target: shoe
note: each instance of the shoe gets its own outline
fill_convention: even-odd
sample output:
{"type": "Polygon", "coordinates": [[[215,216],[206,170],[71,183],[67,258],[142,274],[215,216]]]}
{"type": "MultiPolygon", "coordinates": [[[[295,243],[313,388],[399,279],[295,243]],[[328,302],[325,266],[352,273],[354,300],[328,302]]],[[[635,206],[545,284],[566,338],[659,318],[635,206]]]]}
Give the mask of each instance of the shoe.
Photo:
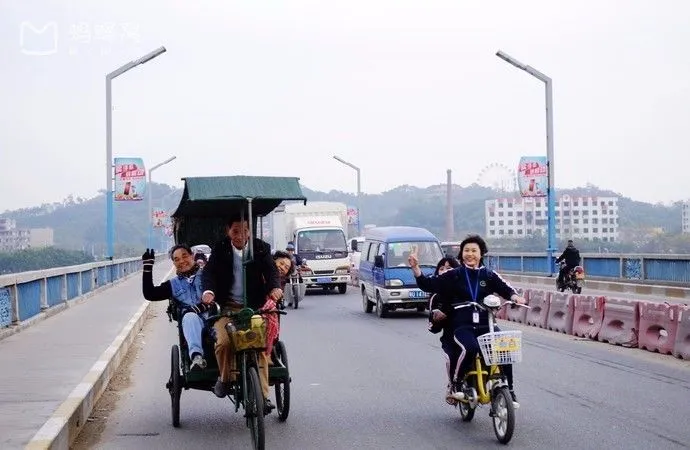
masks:
{"type": "Polygon", "coordinates": [[[446,391],[445,398],[446,403],[452,406],[453,406],[457,405],[458,399],[454,398],[453,394],[454,395],[452,383],[448,383],[446,391]]]}
{"type": "Polygon", "coordinates": [[[206,368],[207,367],[207,363],[206,361],[201,354],[197,353],[195,353],[192,358],[192,361],[190,366],[190,370],[202,370],[206,368]]]}
{"type": "Polygon", "coordinates": [[[222,398],[230,395],[232,390],[232,386],[230,382],[223,382],[219,379],[216,383],[213,390],[214,393],[217,397],[222,398]]]}
{"type": "Polygon", "coordinates": [[[518,409],[520,406],[520,405],[516,398],[515,392],[512,390],[509,391],[511,396],[514,408],[514,409],[518,409]]]}
{"type": "Polygon", "coordinates": [[[272,403],[270,399],[266,398],[264,401],[264,406],[263,411],[265,416],[266,415],[270,414],[275,407],[272,403]]]}

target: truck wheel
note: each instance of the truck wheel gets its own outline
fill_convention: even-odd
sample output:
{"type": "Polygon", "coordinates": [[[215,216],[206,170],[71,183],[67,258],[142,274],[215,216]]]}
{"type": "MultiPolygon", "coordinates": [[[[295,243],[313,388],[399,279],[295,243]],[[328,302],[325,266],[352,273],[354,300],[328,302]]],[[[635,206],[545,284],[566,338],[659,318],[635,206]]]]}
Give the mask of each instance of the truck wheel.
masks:
{"type": "Polygon", "coordinates": [[[339,294],[345,294],[347,290],[347,283],[343,283],[338,285],[338,290],[339,294]]]}

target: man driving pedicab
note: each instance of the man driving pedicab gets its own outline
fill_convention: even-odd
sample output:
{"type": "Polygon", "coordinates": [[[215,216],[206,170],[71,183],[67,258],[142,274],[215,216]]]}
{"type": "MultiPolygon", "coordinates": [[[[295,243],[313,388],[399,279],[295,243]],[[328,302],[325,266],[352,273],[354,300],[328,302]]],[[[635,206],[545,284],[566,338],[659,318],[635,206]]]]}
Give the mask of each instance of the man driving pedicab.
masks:
{"type": "MultiPolygon", "coordinates": [[[[253,239],[253,260],[245,265],[245,277],[243,277],[243,255],[247,254],[250,235],[248,220],[238,217],[229,220],[225,228],[226,236],[215,245],[202,274],[202,303],[209,304],[215,302],[220,306],[222,314],[229,311],[236,312],[245,307],[255,309],[275,309],[275,303],[281,299],[283,294],[280,285],[279,274],[270,252],[270,245],[258,238],[253,239]]],[[[230,321],[229,317],[221,317],[213,326],[216,340],[215,347],[215,354],[220,372],[220,376],[214,388],[214,393],[221,398],[228,395],[237,375],[236,368],[236,361],[228,333],[225,328],[230,321]]],[[[268,372],[270,355],[262,351],[259,355],[259,375],[265,403],[264,411],[271,411],[274,407],[269,399],[269,387],[268,372]]]]}

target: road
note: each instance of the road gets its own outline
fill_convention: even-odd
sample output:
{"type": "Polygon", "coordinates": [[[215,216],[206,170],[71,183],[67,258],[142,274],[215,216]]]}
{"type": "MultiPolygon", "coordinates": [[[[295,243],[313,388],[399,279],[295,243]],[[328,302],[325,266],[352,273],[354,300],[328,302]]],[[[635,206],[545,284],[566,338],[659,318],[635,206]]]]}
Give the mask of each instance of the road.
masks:
{"type": "MultiPolygon", "coordinates": [[[[497,445],[487,407],[479,410],[472,423],[461,423],[458,411],[444,403],[445,365],[437,337],[427,332],[425,315],[416,313],[398,313],[385,320],[362,311],[360,296],[352,289],[345,295],[311,295],[283,320],[282,338],[286,342],[293,382],[291,414],[286,423],[279,423],[274,414],[266,418],[267,448],[300,449],[381,449],[386,448],[441,449],[458,448],[481,449],[497,445]]],[[[515,449],[690,448],[690,363],[636,349],[626,349],[511,323],[508,327],[524,330],[523,363],[515,367],[516,389],[521,406],[517,413],[516,431],[510,446],[515,449]]],[[[181,429],[171,427],[169,396],[164,386],[169,374],[170,347],[176,340],[175,329],[164,314],[165,305],[155,305],[155,316],[146,323],[137,355],[126,369],[130,378],[120,392],[119,398],[101,426],[93,428],[90,449],[251,448],[249,433],[240,414],[232,411],[230,403],[205,392],[183,391],[182,399],[181,429]]]]}

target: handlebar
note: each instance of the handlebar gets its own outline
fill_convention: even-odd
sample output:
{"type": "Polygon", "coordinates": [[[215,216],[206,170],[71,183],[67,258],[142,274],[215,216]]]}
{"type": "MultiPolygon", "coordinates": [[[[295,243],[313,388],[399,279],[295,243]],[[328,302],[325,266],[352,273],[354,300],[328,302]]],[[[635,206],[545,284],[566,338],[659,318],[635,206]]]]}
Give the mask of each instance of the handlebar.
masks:
{"type": "Polygon", "coordinates": [[[528,305],[520,304],[511,300],[507,300],[501,304],[498,308],[490,308],[481,303],[475,302],[462,302],[450,304],[452,308],[457,310],[470,307],[476,307],[484,311],[489,311],[492,309],[499,309],[509,304],[513,308],[519,306],[527,308],[532,308],[528,305]]]}
{"type": "Polygon", "coordinates": [[[248,312],[243,312],[247,310],[252,310],[252,315],[272,314],[283,315],[287,315],[286,311],[278,309],[263,309],[253,310],[250,308],[246,307],[236,312],[231,311],[223,313],[218,312],[216,315],[209,316],[205,321],[210,325],[211,325],[221,318],[224,317],[233,318],[238,317],[242,314],[248,314],[248,312]]]}

